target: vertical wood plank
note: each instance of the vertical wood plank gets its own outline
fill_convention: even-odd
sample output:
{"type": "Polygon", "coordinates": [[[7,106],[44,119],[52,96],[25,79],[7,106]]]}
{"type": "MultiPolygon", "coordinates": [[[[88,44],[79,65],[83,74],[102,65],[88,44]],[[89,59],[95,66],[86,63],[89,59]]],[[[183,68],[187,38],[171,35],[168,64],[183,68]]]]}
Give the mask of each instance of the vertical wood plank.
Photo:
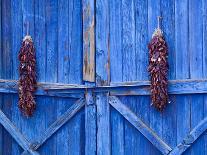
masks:
{"type": "Polygon", "coordinates": [[[82,25],[82,1],[80,0],[73,0],[73,2],[71,1],[69,2],[73,4],[73,5],[71,9],[73,9],[73,11],[71,11],[71,19],[69,19],[69,27],[71,27],[70,32],[70,37],[69,41],[70,47],[70,64],[69,79],[70,83],[79,84],[83,83],[82,82],[82,65],[83,67],[82,58],[82,53],[83,39],[82,32],[83,34],[82,25]]]}
{"type": "MultiPolygon", "coordinates": [[[[132,81],[137,79],[136,74],[137,70],[136,69],[136,61],[135,36],[135,27],[136,23],[135,14],[135,1],[131,0],[122,0],[122,42],[123,66],[123,71],[122,77],[123,81],[132,81]]],[[[124,144],[124,153],[127,154],[137,154],[139,150],[138,145],[140,137],[140,133],[127,121],[125,119],[124,132],[124,139],[125,137],[124,144]]],[[[123,99],[123,103],[124,103],[134,111],[136,111],[136,99],[131,97],[129,98],[127,97],[123,99]]]]}
{"type": "MultiPolygon", "coordinates": [[[[83,80],[93,82],[95,81],[95,26],[94,28],[95,20],[95,13],[94,9],[95,5],[95,1],[93,0],[82,0],[82,4],[83,30],[83,80]]],[[[95,155],[96,153],[96,107],[94,99],[94,97],[91,91],[87,92],[86,92],[85,96],[86,100],[85,111],[85,154],[88,155],[95,155]]],[[[85,82],[85,85],[92,86],[94,86],[94,83],[85,82]]]]}
{"type": "Polygon", "coordinates": [[[1,70],[2,74],[2,78],[9,79],[11,79],[12,69],[10,64],[11,64],[11,31],[11,0],[6,1],[6,0],[2,2],[2,56],[3,58],[1,64],[2,62],[2,66],[1,70]]]}
{"type": "Polygon", "coordinates": [[[96,82],[97,86],[104,85],[108,85],[110,80],[110,56],[109,35],[109,4],[108,0],[97,0],[96,3],[96,82]],[[104,34],[103,32],[104,29],[104,34]]]}
{"type": "MultiPolygon", "coordinates": [[[[162,22],[161,26],[164,33],[164,36],[168,46],[168,60],[169,66],[168,79],[175,79],[176,77],[176,61],[175,56],[176,58],[175,47],[175,4],[174,0],[169,0],[167,1],[161,0],[161,7],[160,5],[161,10],[162,22]]],[[[170,103],[163,112],[163,116],[162,133],[163,140],[165,140],[167,144],[169,144],[172,148],[175,147],[177,142],[176,139],[177,129],[176,131],[177,125],[176,116],[176,105],[177,107],[176,100],[176,96],[174,95],[169,95],[170,103]]]]}
{"type": "MultiPolygon", "coordinates": [[[[195,2],[194,0],[190,0],[189,3],[189,42],[190,62],[190,75],[192,79],[197,78],[197,79],[201,79],[203,75],[203,67],[201,70],[200,66],[201,68],[203,61],[202,55],[203,57],[202,40],[202,16],[202,1],[199,1],[195,2]]],[[[203,95],[194,95],[193,97],[192,95],[191,112],[191,129],[195,127],[203,118],[203,105],[203,95]]],[[[191,154],[202,154],[204,145],[204,138],[202,137],[192,145],[193,146],[189,149],[191,150],[191,154]]]]}
{"type": "MultiPolygon", "coordinates": [[[[96,84],[97,86],[108,85],[110,80],[110,67],[109,56],[110,55],[109,42],[109,1],[105,0],[96,0],[96,84]],[[104,29],[104,34],[103,32],[104,29]]],[[[97,154],[100,155],[110,155],[111,153],[111,144],[110,125],[110,112],[108,100],[108,93],[104,94],[100,93],[97,93],[96,99],[97,113],[97,154]]]]}
{"type": "MultiPolygon", "coordinates": [[[[2,0],[0,0],[0,5],[1,3],[0,10],[0,62],[2,62],[2,25],[1,27],[2,23],[2,0]]],[[[0,154],[3,154],[3,129],[1,124],[0,127],[0,154]]],[[[2,101],[2,94],[0,94],[0,108],[1,110],[3,106],[2,101]]],[[[2,77],[2,73],[0,70],[0,77],[2,77]]],[[[0,68],[2,68],[2,63],[0,63],[0,68]]]]}
{"type": "MultiPolygon", "coordinates": [[[[135,9],[134,7],[135,17],[135,41],[136,59],[135,57],[136,63],[136,79],[139,80],[148,80],[148,74],[147,70],[148,62],[148,51],[147,46],[149,41],[148,38],[148,1],[136,0],[134,1],[135,9]]],[[[149,127],[150,123],[150,114],[149,116],[150,108],[150,100],[149,96],[138,96],[137,98],[136,96],[134,103],[132,104],[135,104],[135,109],[132,111],[136,111],[139,118],[141,118],[145,124],[146,123],[149,127]]],[[[136,154],[150,154],[150,149],[148,148],[152,147],[152,145],[143,135],[139,133],[138,137],[135,138],[139,139],[137,141],[137,146],[139,146],[137,150],[136,154]]]]}
{"type": "MultiPolygon", "coordinates": [[[[206,78],[207,76],[207,66],[206,68],[207,64],[207,1],[203,0],[202,3],[202,7],[203,23],[203,78],[206,78]]],[[[207,115],[206,116],[207,112],[207,97],[205,94],[204,99],[204,117],[206,117],[207,115]]],[[[204,149],[205,155],[207,155],[207,136],[205,133],[204,135],[204,149]]]]}
{"type": "MultiPolygon", "coordinates": [[[[82,46],[83,44],[82,39],[83,41],[82,35],[83,31],[82,30],[82,1],[72,0],[74,1],[69,1],[69,57],[70,61],[69,74],[69,83],[81,84],[82,82],[82,46]]],[[[85,122],[84,115],[84,111],[80,111],[76,117],[70,122],[69,127],[72,126],[74,127],[72,128],[68,131],[70,140],[69,143],[69,154],[73,154],[76,155],[80,154],[84,154],[85,148],[84,150],[85,138],[84,124],[85,122]]]]}
{"type": "MultiPolygon", "coordinates": [[[[40,81],[44,81],[45,79],[45,65],[46,67],[45,59],[46,47],[45,26],[45,1],[37,1],[34,0],[30,1],[22,1],[22,8],[23,26],[22,24],[23,30],[23,37],[27,34],[27,30],[29,35],[31,35],[34,43],[37,63],[36,62],[37,70],[37,80],[40,81]],[[29,24],[28,30],[27,28],[27,24],[29,24]]],[[[40,97],[36,97],[35,99],[36,103],[36,108],[35,112],[31,118],[27,118],[20,113],[16,115],[19,123],[17,128],[21,128],[21,132],[30,140],[34,140],[41,131],[45,130],[46,119],[45,118],[45,114],[47,106],[44,104],[44,100],[40,97]]],[[[45,154],[42,151],[41,154],[45,154]]]]}
{"type": "MultiPolygon", "coordinates": [[[[71,36],[70,31],[68,31],[72,29],[72,24],[73,20],[72,19],[73,5],[73,1],[65,0],[58,0],[58,35],[58,75],[58,83],[69,83],[69,76],[70,62],[69,53],[71,49],[70,48],[69,39],[71,36]]],[[[69,140],[70,138],[68,133],[69,131],[69,126],[67,123],[65,126],[57,131],[57,139],[56,144],[57,150],[56,154],[69,154],[70,150],[69,145],[69,140]]],[[[57,118],[67,110],[71,105],[71,104],[69,99],[65,99],[59,98],[61,99],[56,99],[57,105],[57,118]]]]}
{"type": "MultiPolygon", "coordinates": [[[[39,1],[35,1],[35,23],[34,27],[35,41],[36,55],[37,63],[36,61],[37,74],[37,78],[38,82],[46,82],[46,75],[47,77],[46,70],[46,46],[47,48],[46,41],[46,1],[44,0],[37,0],[39,1]]],[[[45,113],[48,105],[47,104],[45,97],[36,97],[37,108],[36,112],[34,116],[37,119],[35,120],[37,121],[34,123],[39,125],[35,125],[33,132],[41,133],[41,131],[43,131],[46,129],[47,119],[46,120],[47,117],[45,113]]],[[[37,151],[41,153],[39,154],[47,154],[47,150],[45,149],[40,149],[37,151]]]]}
{"type": "MultiPolygon", "coordinates": [[[[157,16],[159,16],[161,15],[160,4],[160,0],[157,0],[156,2],[152,0],[148,0],[148,37],[149,41],[151,40],[154,30],[157,26],[157,16]]],[[[155,109],[154,107],[150,107],[150,126],[161,138],[162,136],[162,114],[155,109]]],[[[160,154],[154,147],[150,147],[150,150],[151,154],[160,154]]]]}
{"type": "Polygon", "coordinates": [[[86,97],[85,114],[85,138],[86,136],[85,143],[85,154],[88,155],[95,155],[96,153],[96,109],[94,97],[92,93],[93,92],[86,92],[86,97]]]}
{"type": "MultiPolygon", "coordinates": [[[[58,38],[57,34],[58,30],[58,4],[56,0],[46,0],[45,2],[46,12],[45,16],[46,24],[46,53],[47,51],[46,60],[46,67],[45,71],[46,77],[45,77],[47,82],[57,82],[58,66],[58,62],[57,64],[58,58],[58,38]]],[[[45,102],[45,106],[48,106],[45,110],[45,128],[47,128],[56,118],[57,111],[56,109],[57,107],[56,100],[53,96],[52,98],[46,98],[45,102]],[[52,104],[53,106],[50,105],[52,104]]],[[[48,149],[47,153],[45,150],[46,154],[51,154],[55,152],[56,152],[57,148],[56,147],[56,137],[53,137],[55,138],[49,140],[46,144],[44,149],[48,149]]]]}
{"type": "Polygon", "coordinates": [[[94,82],[95,80],[95,33],[94,29],[95,17],[95,13],[94,9],[95,5],[95,1],[93,0],[82,0],[83,19],[83,79],[86,81],[94,82]]]}
{"type": "MultiPolygon", "coordinates": [[[[14,0],[12,1],[11,2],[11,18],[12,36],[11,40],[12,48],[12,66],[13,70],[12,75],[12,79],[16,79],[15,80],[19,79],[19,74],[18,69],[19,63],[18,59],[18,55],[23,37],[23,25],[22,6],[22,2],[21,0],[19,1],[14,0]]],[[[22,123],[19,116],[20,116],[20,112],[18,108],[18,96],[16,93],[14,96],[13,94],[12,105],[12,122],[15,122],[15,125],[19,127],[18,128],[22,126],[21,123],[22,123]]],[[[14,141],[13,140],[12,149],[12,154],[15,155],[21,154],[22,148],[14,141]]],[[[20,129],[21,131],[21,128],[20,129]]]]}
{"type": "MultiPolygon", "coordinates": [[[[33,38],[33,42],[35,38],[34,33],[34,17],[35,1],[33,0],[30,1],[22,1],[22,15],[23,21],[22,27],[23,33],[23,37],[27,35],[27,30],[28,32],[28,34],[33,38]]],[[[23,122],[21,124],[22,131],[26,136],[27,137],[33,139],[34,137],[33,131],[31,130],[34,125],[31,120],[27,121],[28,118],[27,118],[21,114],[20,113],[20,117],[22,117],[23,122]]],[[[21,41],[23,39],[22,37],[21,41]]],[[[34,121],[34,118],[33,119],[34,121]]]]}
{"type": "MultiPolygon", "coordinates": [[[[110,1],[109,7],[110,14],[109,12],[110,18],[110,29],[109,27],[110,33],[110,61],[111,81],[116,82],[122,82],[122,31],[122,1],[118,0],[112,0],[114,1],[110,1]]],[[[123,155],[124,153],[124,119],[116,110],[112,108],[110,113],[111,115],[110,119],[111,127],[111,154],[116,154],[123,155]]]]}
{"type": "Polygon", "coordinates": [[[97,110],[97,154],[100,155],[110,155],[111,153],[111,143],[110,138],[111,140],[110,129],[110,112],[109,114],[110,107],[108,101],[108,94],[104,94],[98,93],[96,98],[97,110]]]}
{"type": "MultiPolygon", "coordinates": [[[[2,48],[2,61],[0,62],[2,65],[1,71],[2,73],[2,78],[7,79],[11,79],[12,77],[12,63],[11,59],[12,55],[11,50],[11,36],[12,38],[11,31],[11,0],[3,0],[1,4],[2,10],[1,14],[2,12],[1,22],[2,22],[1,26],[2,26],[1,32],[2,38],[1,36],[2,42],[1,40],[2,48]]],[[[2,144],[3,151],[2,149],[3,153],[1,154],[8,154],[8,155],[12,153],[12,139],[8,132],[7,133],[4,129],[3,131],[3,146],[2,144]]],[[[12,99],[11,95],[5,94],[2,99],[3,107],[4,108],[2,108],[6,116],[10,119],[12,119],[11,111],[12,99]]]]}
{"type": "MultiPolygon", "coordinates": [[[[188,48],[189,44],[188,39],[189,38],[188,29],[189,24],[188,23],[188,0],[182,0],[184,1],[176,0],[175,3],[175,49],[176,55],[175,53],[176,71],[176,79],[188,79],[189,77],[189,55],[188,48]]],[[[176,113],[178,114],[177,117],[177,144],[179,144],[183,139],[190,131],[190,99],[189,101],[190,96],[178,95],[180,96],[176,96],[176,105],[177,109],[176,113]]]]}

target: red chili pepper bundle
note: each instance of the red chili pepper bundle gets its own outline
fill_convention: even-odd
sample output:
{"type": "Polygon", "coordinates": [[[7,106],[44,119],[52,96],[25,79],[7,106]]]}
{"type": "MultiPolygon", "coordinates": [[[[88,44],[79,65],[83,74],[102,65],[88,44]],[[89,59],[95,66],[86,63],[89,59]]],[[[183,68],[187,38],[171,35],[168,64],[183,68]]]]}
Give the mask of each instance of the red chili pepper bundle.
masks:
{"type": "Polygon", "coordinates": [[[148,72],[150,73],[151,85],[151,93],[152,105],[153,105],[160,111],[162,111],[166,106],[168,102],[168,92],[167,88],[168,82],[167,78],[168,66],[167,58],[168,56],[168,50],[167,45],[165,41],[161,30],[159,27],[159,21],[158,23],[158,27],[153,34],[152,39],[149,44],[148,46],[149,52],[149,61],[148,72]]]}
{"type": "Polygon", "coordinates": [[[18,105],[23,114],[27,116],[31,116],[33,113],[36,107],[36,104],[34,99],[33,94],[36,89],[36,75],[35,68],[36,64],[35,55],[35,50],[31,36],[27,35],[23,40],[21,49],[20,50],[18,57],[20,62],[19,67],[19,72],[20,76],[19,81],[19,103],[18,105]]]}

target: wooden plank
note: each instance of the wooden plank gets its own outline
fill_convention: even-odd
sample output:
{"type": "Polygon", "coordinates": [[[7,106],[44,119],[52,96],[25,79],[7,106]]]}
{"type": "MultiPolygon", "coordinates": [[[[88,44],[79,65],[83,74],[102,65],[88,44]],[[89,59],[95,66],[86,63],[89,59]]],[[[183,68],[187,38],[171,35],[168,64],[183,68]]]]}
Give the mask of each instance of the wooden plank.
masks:
{"type": "MultiPolygon", "coordinates": [[[[11,13],[11,1],[8,0],[8,1],[3,0],[1,3],[1,27],[1,51],[2,55],[1,56],[1,77],[4,78],[11,79],[12,77],[12,71],[13,69],[11,63],[12,65],[12,45],[11,41],[12,39],[12,33],[11,18],[12,20],[11,13]]],[[[3,151],[2,149],[3,153],[1,154],[11,154],[12,152],[12,140],[14,140],[10,137],[9,133],[4,130],[3,131],[2,135],[3,137],[3,147],[2,145],[3,151]]],[[[11,95],[7,94],[5,95],[3,95],[2,106],[4,112],[10,120],[12,117],[12,110],[10,105],[12,104],[12,99],[11,95]]]]}
{"type": "MultiPolygon", "coordinates": [[[[58,33],[57,33],[59,28],[58,25],[58,1],[50,0],[46,0],[45,3],[45,12],[46,30],[45,28],[46,34],[46,61],[45,72],[46,76],[45,79],[47,82],[51,82],[56,83],[58,79],[58,56],[59,58],[58,51],[58,33]]],[[[45,101],[45,106],[47,106],[46,112],[44,114],[44,119],[45,125],[47,128],[50,124],[50,123],[57,119],[57,106],[56,102],[57,102],[55,97],[50,97],[52,98],[46,98],[45,101]],[[51,104],[55,104],[53,106],[49,105],[51,104]]],[[[52,154],[57,151],[57,147],[56,143],[57,137],[54,137],[52,140],[48,141],[45,147],[47,150],[46,154],[52,154]]]]}
{"type": "MultiPolygon", "coordinates": [[[[12,1],[11,2],[11,21],[12,35],[11,39],[12,49],[12,64],[11,64],[13,69],[12,72],[12,79],[16,80],[19,78],[19,74],[18,67],[19,66],[18,55],[23,37],[23,25],[22,6],[22,0],[14,0],[12,1]]],[[[11,122],[14,122],[16,127],[22,132],[21,129],[21,122],[22,124],[20,117],[21,117],[20,112],[17,105],[18,101],[18,95],[16,94],[10,94],[11,99],[12,97],[11,110],[12,108],[11,113],[10,111],[12,117],[10,118],[11,122]]],[[[22,150],[21,146],[20,146],[14,141],[12,141],[12,145],[11,152],[12,155],[17,155],[21,154],[22,150]]],[[[4,104],[7,102],[3,102],[4,104]]]]}
{"type": "MultiPolygon", "coordinates": [[[[206,0],[202,0],[202,9],[203,21],[202,19],[203,23],[202,25],[203,31],[203,38],[202,36],[203,48],[202,46],[203,52],[203,78],[206,78],[207,76],[207,2],[206,0]]],[[[206,117],[207,109],[207,97],[205,94],[204,96],[204,117],[206,117]]],[[[202,135],[204,136],[204,147],[203,151],[206,152],[207,152],[207,136],[206,134],[202,135]]]]}
{"type": "MultiPolygon", "coordinates": [[[[103,0],[96,0],[96,31],[95,29],[96,35],[96,86],[98,86],[109,85],[110,79],[110,58],[109,37],[109,1],[103,0]],[[104,29],[104,34],[103,32],[104,29]]],[[[111,144],[110,123],[110,112],[108,100],[108,96],[109,94],[105,92],[106,93],[97,93],[96,99],[97,113],[97,155],[110,155],[111,153],[111,144]]]]}
{"type": "MultiPolygon", "coordinates": [[[[194,129],[193,127],[193,129],[182,141],[182,142],[177,145],[172,151],[171,153],[170,151],[170,155],[174,155],[181,154],[191,146],[192,146],[195,141],[207,130],[207,117],[206,117],[201,121],[200,122],[194,129]]],[[[203,148],[201,148],[202,153],[203,152],[203,148]]]]}
{"type": "MultiPolygon", "coordinates": [[[[144,81],[148,80],[149,76],[147,69],[148,65],[148,50],[147,46],[149,42],[148,33],[148,1],[138,0],[134,1],[135,27],[135,48],[136,54],[135,58],[136,62],[136,80],[144,81]]],[[[137,116],[138,117],[146,123],[146,125],[150,125],[150,115],[149,115],[152,108],[150,105],[150,100],[151,100],[149,96],[132,96],[134,97],[129,97],[129,100],[133,100],[131,101],[132,106],[129,107],[137,116]]],[[[128,123],[134,132],[134,138],[136,142],[134,146],[133,150],[136,150],[135,154],[152,154],[151,151],[151,146],[155,150],[153,145],[139,132],[129,123],[128,123]]],[[[124,103],[128,103],[124,105],[129,106],[129,102],[122,101],[124,103]]]]}
{"type": "MultiPolygon", "coordinates": [[[[46,20],[46,12],[47,14],[46,5],[46,0],[35,0],[34,5],[35,5],[34,14],[34,40],[36,51],[36,55],[37,63],[36,61],[37,81],[40,82],[46,82],[46,78],[47,74],[46,72],[47,54],[47,37],[46,33],[48,24],[46,20]]],[[[40,133],[45,130],[47,126],[47,121],[46,123],[48,111],[46,110],[50,111],[50,108],[48,108],[48,105],[44,96],[37,96],[36,98],[37,108],[34,115],[30,120],[32,120],[32,122],[26,120],[26,122],[23,121],[22,125],[28,123],[28,125],[32,133],[35,137],[35,138],[32,139],[36,139],[36,137],[40,133]]],[[[45,145],[45,149],[41,149],[40,152],[41,155],[45,155],[48,154],[47,147],[47,145],[45,145]]],[[[54,105],[50,106],[51,107],[54,105]]]]}
{"type": "MultiPolygon", "coordinates": [[[[2,32],[2,7],[0,7],[0,62],[2,62],[2,34],[1,36],[2,32]]],[[[3,154],[3,128],[0,124],[0,154],[3,154]]],[[[2,94],[0,94],[0,108],[1,110],[3,106],[2,102],[3,104],[2,100],[3,102],[2,94]]],[[[0,72],[0,79],[2,76],[2,72],[0,72]]],[[[0,68],[2,68],[2,63],[0,63],[0,68]]],[[[0,4],[2,5],[2,0],[0,0],[0,4]]]]}
{"type": "MultiPolygon", "coordinates": [[[[36,144],[33,148],[33,150],[36,150],[50,138],[53,134],[67,122],[83,107],[84,107],[85,103],[85,100],[83,99],[78,100],[76,103],[75,103],[62,115],[53,123],[52,124],[49,128],[45,131],[35,140],[35,144],[36,144]]],[[[27,152],[23,152],[23,154],[25,153],[27,152]]]]}
{"type": "MultiPolygon", "coordinates": [[[[38,89],[36,93],[34,94],[39,95],[48,96],[67,97],[71,97],[78,98],[83,97],[84,92],[87,90],[92,90],[95,92],[106,92],[110,91],[111,96],[112,95],[121,95],[119,96],[126,95],[150,95],[150,82],[148,81],[134,81],[130,82],[112,83],[111,84],[110,86],[88,86],[72,84],[49,83],[38,83],[38,89]],[[80,93],[82,94],[77,94],[80,93]]],[[[207,81],[206,79],[196,80],[197,79],[194,79],[190,80],[170,80],[169,83],[169,94],[202,94],[207,93],[207,81]]],[[[2,80],[1,78],[0,83],[0,93],[17,93],[18,86],[17,85],[17,81],[9,80],[2,80]]]]}
{"type": "MultiPolygon", "coordinates": [[[[59,83],[54,84],[50,83],[51,84],[45,83],[38,83],[37,86],[38,88],[36,92],[35,91],[35,95],[46,96],[52,96],[63,97],[67,97],[78,98],[83,97],[85,86],[81,85],[77,85],[63,84],[57,84],[59,83]],[[64,89],[65,85],[67,89],[70,88],[71,88],[70,94],[65,93],[62,91],[56,91],[59,90],[64,89]],[[74,89],[75,88],[82,89],[77,91],[79,92],[73,93],[75,91],[71,90],[74,89]],[[83,94],[78,94],[78,93],[82,93],[83,94]]],[[[3,93],[18,93],[18,82],[14,80],[0,80],[0,92],[3,93]]]]}
{"type": "Polygon", "coordinates": [[[73,5],[71,6],[73,9],[73,11],[71,11],[71,17],[72,22],[69,21],[69,28],[71,27],[70,32],[71,34],[69,42],[71,47],[70,48],[70,63],[69,78],[69,82],[73,84],[81,84],[83,81],[82,76],[83,78],[83,65],[82,61],[83,61],[82,55],[83,47],[83,32],[82,9],[82,0],[76,1],[78,0],[74,0],[73,3],[70,1],[73,5]],[[70,25],[71,23],[71,26],[70,25]]]}
{"type": "Polygon", "coordinates": [[[23,149],[30,152],[31,154],[35,155],[39,155],[39,153],[32,150],[30,148],[31,143],[23,136],[20,132],[12,123],[0,109],[0,123],[10,134],[23,149]]]}
{"type": "MultiPolygon", "coordinates": [[[[175,3],[175,49],[176,55],[175,53],[176,75],[176,79],[189,79],[190,72],[189,71],[189,64],[190,64],[188,48],[189,44],[189,39],[188,28],[189,24],[188,19],[189,18],[188,11],[188,0],[182,0],[184,1],[176,0],[175,3]]],[[[173,104],[176,104],[177,130],[177,144],[181,143],[186,134],[190,132],[190,105],[190,95],[177,95],[176,98],[176,102],[174,103],[170,102],[173,104]]]]}
{"type": "MultiPolygon", "coordinates": [[[[114,1],[110,1],[110,3],[109,8],[110,6],[109,13],[110,17],[109,21],[110,25],[109,32],[110,30],[110,43],[109,41],[110,47],[110,71],[111,81],[116,82],[122,82],[122,55],[122,1],[118,0],[112,0],[114,1]]],[[[111,122],[111,155],[116,154],[123,155],[124,153],[124,120],[122,116],[115,110],[111,108],[110,124],[111,122]]]]}
{"type": "MultiPolygon", "coordinates": [[[[32,37],[34,45],[36,48],[35,39],[35,0],[31,0],[29,1],[22,1],[21,6],[22,4],[22,18],[23,22],[22,27],[23,34],[22,40],[24,36],[29,35],[32,37]]],[[[38,117],[32,117],[32,120],[30,117],[30,123],[24,116],[23,118],[22,113],[19,113],[17,116],[18,120],[19,121],[17,122],[22,124],[18,124],[21,129],[21,132],[24,133],[27,138],[31,140],[32,139],[36,138],[36,134],[34,134],[35,132],[39,130],[39,129],[36,124],[36,118],[38,121],[38,117]]],[[[35,111],[34,115],[35,115],[37,111],[35,111]]],[[[38,108],[38,104],[36,101],[37,106],[38,108]]],[[[32,148],[32,145],[29,146],[32,148]]],[[[37,58],[36,58],[37,60],[39,59],[37,58]]],[[[13,110],[15,110],[14,108],[13,110]]]]}
{"type": "MultiPolygon", "coordinates": [[[[95,1],[93,0],[82,0],[83,28],[83,80],[93,82],[95,82],[95,29],[94,25],[95,21],[95,10],[94,12],[95,6],[95,1]]],[[[95,155],[96,153],[96,107],[94,99],[93,92],[89,90],[89,91],[86,90],[85,96],[86,100],[85,109],[85,154],[88,155],[95,155]]],[[[92,83],[86,82],[85,85],[90,86],[95,86],[95,83],[92,83]]]]}
{"type": "MultiPolygon", "coordinates": [[[[168,93],[171,94],[201,94],[206,92],[207,84],[204,79],[200,80],[170,80],[169,82],[168,93]]],[[[119,83],[112,83],[111,86],[117,87],[122,85],[123,87],[123,89],[115,90],[111,90],[111,95],[150,95],[150,90],[149,92],[150,86],[150,82],[148,81],[137,81],[137,82],[119,83]],[[136,87],[133,91],[133,89],[127,89],[131,87],[135,86],[136,84],[137,90],[136,87]],[[125,90],[124,89],[124,88],[128,88],[125,90]]]]}
{"type": "Polygon", "coordinates": [[[109,14],[108,16],[109,10],[109,4],[108,0],[97,0],[96,3],[96,82],[97,86],[109,85],[110,77],[110,59],[109,32],[109,14]],[[103,32],[104,29],[104,34],[103,32]]]}
{"type": "Polygon", "coordinates": [[[85,96],[86,100],[85,109],[85,154],[88,155],[96,155],[96,120],[96,107],[95,103],[94,94],[90,91],[88,92],[86,92],[85,96]]]}
{"type": "Polygon", "coordinates": [[[83,18],[83,80],[93,82],[95,81],[95,30],[94,26],[95,20],[95,13],[94,9],[95,5],[95,1],[93,0],[82,0],[83,18]]]}
{"type": "MultiPolygon", "coordinates": [[[[73,24],[72,12],[74,11],[73,6],[73,1],[65,0],[58,0],[58,32],[57,30],[58,36],[58,75],[57,83],[69,83],[69,79],[70,77],[69,73],[70,67],[70,58],[71,44],[70,42],[71,38],[72,22],[73,24]]],[[[67,122],[67,125],[63,125],[65,126],[59,130],[58,131],[55,136],[56,138],[56,146],[58,154],[70,154],[71,148],[69,139],[70,139],[69,135],[70,129],[71,128],[67,122]]],[[[73,103],[71,103],[71,99],[65,98],[61,98],[56,101],[57,107],[57,118],[61,116],[73,103]]]]}
{"type": "Polygon", "coordinates": [[[109,112],[110,108],[108,100],[108,94],[98,93],[96,97],[97,115],[97,154],[100,155],[110,155],[111,153],[111,142],[110,125],[110,114],[109,112]]]}
{"type": "MultiPolygon", "coordinates": [[[[69,50],[70,63],[69,76],[69,83],[76,84],[82,84],[83,82],[83,78],[82,80],[83,74],[82,69],[83,65],[82,61],[83,61],[82,55],[83,49],[83,31],[82,10],[82,0],[69,0],[69,50]]],[[[84,154],[84,143],[85,139],[84,124],[84,110],[83,110],[68,124],[69,126],[68,136],[69,138],[69,147],[68,145],[69,151],[68,149],[69,154],[84,154]],[[70,126],[74,126],[71,129],[70,126]]]]}
{"type": "MultiPolygon", "coordinates": [[[[203,29],[202,20],[203,15],[202,12],[202,1],[195,2],[194,0],[189,0],[189,49],[190,69],[190,78],[194,79],[195,78],[202,79],[203,77],[203,67],[198,67],[203,65],[203,49],[202,34],[203,32],[202,27],[203,29]],[[196,32],[196,33],[193,32],[197,31],[196,32]]],[[[191,129],[193,129],[204,117],[204,112],[203,114],[204,108],[204,97],[205,96],[197,94],[199,95],[194,95],[192,96],[191,107],[191,129]]],[[[203,153],[204,143],[204,137],[201,137],[198,142],[197,140],[192,147],[189,150],[191,154],[201,154],[203,153]]]]}
{"type": "MultiPolygon", "coordinates": [[[[162,19],[161,22],[161,27],[163,31],[165,39],[167,43],[168,49],[168,59],[169,67],[168,78],[169,80],[174,79],[176,79],[176,59],[175,59],[177,52],[176,54],[175,47],[175,2],[174,0],[170,0],[166,1],[165,0],[161,0],[160,5],[162,19]]],[[[177,136],[176,138],[177,130],[177,120],[176,122],[177,116],[177,111],[176,107],[177,107],[176,101],[176,97],[173,93],[173,95],[169,95],[169,102],[166,108],[162,113],[162,138],[169,146],[173,148],[176,146],[177,142],[177,136]]]]}
{"type": "MultiPolygon", "coordinates": [[[[135,7],[134,0],[123,0],[121,1],[122,13],[122,41],[122,80],[125,81],[137,80],[136,73],[136,61],[137,57],[136,56],[136,52],[135,48],[136,42],[135,38],[136,32],[135,28],[136,24],[135,7]]],[[[124,153],[127,154],[139,154],[137,146],[140,138],[139,133],[135,130],[124,120],[124,153]]],[[[134,98],[124,98],[124,101],[130,106],[134,109],[135,108],[136,108],[134,103],[136,102],[134,98]]]]}
{"type": "Polygon", "coordinates": [[[149,140],[152,144],[164,154],[168,154],[172,149],[163,141],[159,138],[155,132],[151,129],[140,119],[127,107],[120,102],[119,99],[113,96],[112,96],[110,97],[109,98],[109,103],[118,111],[136,128],[149,140]]]}

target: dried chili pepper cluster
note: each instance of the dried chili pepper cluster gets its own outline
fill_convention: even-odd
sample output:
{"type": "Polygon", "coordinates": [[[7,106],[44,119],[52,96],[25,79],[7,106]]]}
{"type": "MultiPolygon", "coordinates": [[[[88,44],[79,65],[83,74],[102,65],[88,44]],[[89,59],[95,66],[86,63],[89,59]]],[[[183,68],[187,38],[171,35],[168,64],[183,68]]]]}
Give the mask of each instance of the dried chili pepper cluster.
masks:
{"type": "Polygon", "coordinates": [[[149,61],[148,72],[150,73],[151,83],[151,93],[152,105],[153,105],[160,111],[162,111],[166,106],[168,102],[168,92],[167,88],[168,82],[167,78],[168,66],[167,58],[168,56],[168,50],[167,45],[164,39],[161,29],[158,27],[155,31],[150,42],[148,46],[149,52],[149,61]]]}
{"type": "Polygon", "coordinates": [[[18,57],[20,62],[19,69],[20,78],[19,79],[19,103],[18,105],[23,114],[27,116],[31,116],[33,113],[35,109],[36,105],[33,95],[33,94],[36,89],[36,75],[35,68],[36,64],[35,55],[35,50],[31,36],[28,36],[27,34],[23,40],[21,49],[20,50],[18,57]]]}

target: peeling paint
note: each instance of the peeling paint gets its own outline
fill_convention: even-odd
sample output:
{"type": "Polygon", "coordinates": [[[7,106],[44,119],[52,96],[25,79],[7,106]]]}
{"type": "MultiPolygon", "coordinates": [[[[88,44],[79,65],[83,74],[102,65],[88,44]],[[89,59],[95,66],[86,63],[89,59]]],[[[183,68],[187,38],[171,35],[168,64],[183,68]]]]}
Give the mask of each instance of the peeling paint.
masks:
{"type": "Polygon", "coordinates": [[[86,27],[83,33],[83,54],[84,52],[83,59],[84,57],[83,64],[83,79],[86,81],[94,82],[95,80],[95,47],[94,24],[94,15],[91,14],[91,9],[89,5],[88,4],[86,9],[84,9],[83,22],[87,25],[85,25],[86,27]],[[92,19],[90,24],[90,19],[92,15],[92,19]]]}

